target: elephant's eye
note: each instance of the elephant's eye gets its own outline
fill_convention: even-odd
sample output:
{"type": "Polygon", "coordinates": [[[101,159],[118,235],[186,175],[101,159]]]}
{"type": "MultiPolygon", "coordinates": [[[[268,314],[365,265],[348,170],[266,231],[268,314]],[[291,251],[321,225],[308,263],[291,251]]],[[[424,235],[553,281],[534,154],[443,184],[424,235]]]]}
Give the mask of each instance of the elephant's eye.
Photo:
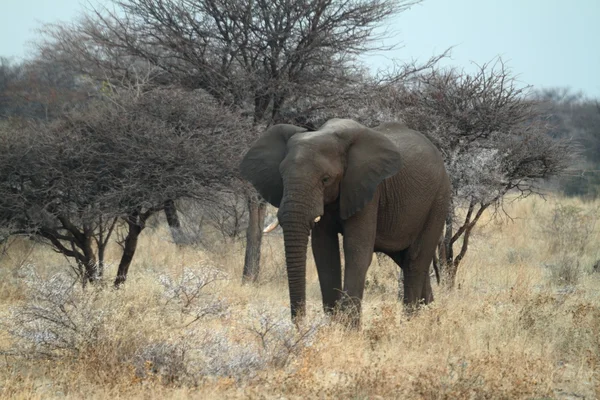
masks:
{"type": "Polygon", "coordinates": [[[330,178],[329,176],[326,176],[322,178],[322,183],[325,184],[329,182],[330,178]]]}

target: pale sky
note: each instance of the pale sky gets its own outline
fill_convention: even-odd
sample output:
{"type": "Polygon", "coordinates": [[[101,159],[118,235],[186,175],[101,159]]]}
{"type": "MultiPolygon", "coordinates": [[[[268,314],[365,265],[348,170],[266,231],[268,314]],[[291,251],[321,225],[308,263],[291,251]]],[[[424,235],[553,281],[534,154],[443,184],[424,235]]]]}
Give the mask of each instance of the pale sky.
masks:
{"type": "MultiPolygon", "coordinates": [[[[567,86],[583,91],[586,95],[600,98],[600,0],[425,0],[389,22],[396,35],[387,43],[402,43],[401,49],[382,55],[373,55],[367,58],[370,66],[376,68],[390,65],[389,59],[396,58],[402,60],[425,60],[451,46],[455,46],[450,59],[443,64],[469,68],[473,62],[480,64],[500,55],[522,82],[539,87],[567,86]]],[[[17,59],[29,55],[30,49],[26,43],[36,37],[35,30],[41,22],[70,21],[83,11],[86,0],[0,0],[0,55],[17,59]]],[[[91,0],[94,5],[99,0],[91,0]]]]}

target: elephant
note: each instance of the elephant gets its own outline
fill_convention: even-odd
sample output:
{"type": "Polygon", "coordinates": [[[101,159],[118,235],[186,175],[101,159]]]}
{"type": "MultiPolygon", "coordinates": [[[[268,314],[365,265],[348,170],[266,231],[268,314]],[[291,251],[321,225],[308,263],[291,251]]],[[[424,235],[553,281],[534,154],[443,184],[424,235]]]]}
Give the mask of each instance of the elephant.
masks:
{"type": "Polygon", "coordinates": [[[429,270],[449,210],[450,182],[441,153],[425,135],[408,128],[404,122],[387,122],[371,129],[353,120],[336,118],[329,120],[316,131],[288,124],[272,125],[256,140],[245,154],[239,166],[242,178],[250,182],[265,200],[278,209],[277,219],[282,228],[288,280],[291,314],[293,321],[305,314],[307,250],[309,235],[321,290],[324,312],[335,315],[342,311],[348,316],[351,325],[360,326],[362,301],[366,277],[374,252],[380,252],[390,256],[403,271],[404,303],[407,310],[433,301],[429,270]],[[338,233],[342,235],[345,264],[343,286],[338,233]]]}

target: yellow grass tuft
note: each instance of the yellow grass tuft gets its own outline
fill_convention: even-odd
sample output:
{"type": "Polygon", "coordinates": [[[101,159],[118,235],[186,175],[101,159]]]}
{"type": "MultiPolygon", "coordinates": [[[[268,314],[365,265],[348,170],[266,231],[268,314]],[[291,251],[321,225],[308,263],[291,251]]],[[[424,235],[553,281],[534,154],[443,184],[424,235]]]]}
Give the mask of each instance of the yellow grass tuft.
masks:
{"type": "MultiPolygon", "coordinates": [[[[600,275],[591,268],[600,257],[600,226],[591,225],[600,204],[560,198],[532,199],[505,204],[512,219],[496,220],[487,215],[475,231],[471,246],[458,273],[459,288],[452,291],[434,284],[435,302],[408,320],[398,300],[397,266],[388,260],[375,258],[369,272],[361,331],[349,331],[323,317],[317,275],[312,260],[308,268],[308,318],[298,328],[290,325],[285,267],[280,235],[265,237],[261,281],[255,286],[241,286],[243,247],[240,243],[222,243],[209,251],[170,244],[165,226],[143,232],[128,283],[119,291],[106,288],[57,292],[68,267],[64,258],[28,240],[14,240],[0,260],[0,353],[0,397],[17,399],[80,398],[100,399],[231,398],[396,398],[409,399],[600,398],[600,275]],[[62,293],[71,296],[58,315],[67,316],[76,328],[55,331],[68,343],[63,349],[50,349],[40,336],[47,324],[32,325],[24,318],[34,305],[49,312],[53,306],[43,300],[62,293]],[[576,210],[558,224],[550,224],[561,205],[576,210]],[[558,236],[583,241],[581,250],[564,240],[557,243],[558,236]],[[215,280],[194,292],[203,281],[215,280]],[[589,228],[587,235],[576,235],[589,228]]],[[[116,263],[119,253],[116,247],[109,249],[108,260],[116,263]]],[[[115,271],[114,265],[107,270],[107,284],[115,271]]]]}

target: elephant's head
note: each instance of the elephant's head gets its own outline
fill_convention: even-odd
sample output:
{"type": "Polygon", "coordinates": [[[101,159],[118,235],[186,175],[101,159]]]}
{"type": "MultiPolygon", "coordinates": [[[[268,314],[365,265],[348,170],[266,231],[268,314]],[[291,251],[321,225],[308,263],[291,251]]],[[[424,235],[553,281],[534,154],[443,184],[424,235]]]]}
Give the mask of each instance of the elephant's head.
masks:
{"type": "Polygon", "coordinates": [[[306,251],[310,231],[324,213],[325,205],[338,204],[340,219],[348,219],[363,208],[374,196],[377,186],[385,179],[397,173],[400,167],[400,155],[395,145],[383,134],[365,127],[351,120],[334,119],[329,121],[317,131],[309,132],[302,128],[283,124],[271,126],[253,145],[242,160],[240,167],[242,176],[253,184],[260,194],[272,205],[279,208],[277,216],[280,224],[283,228],[292,317],[303,313],[305,298],[306,251]]]}

